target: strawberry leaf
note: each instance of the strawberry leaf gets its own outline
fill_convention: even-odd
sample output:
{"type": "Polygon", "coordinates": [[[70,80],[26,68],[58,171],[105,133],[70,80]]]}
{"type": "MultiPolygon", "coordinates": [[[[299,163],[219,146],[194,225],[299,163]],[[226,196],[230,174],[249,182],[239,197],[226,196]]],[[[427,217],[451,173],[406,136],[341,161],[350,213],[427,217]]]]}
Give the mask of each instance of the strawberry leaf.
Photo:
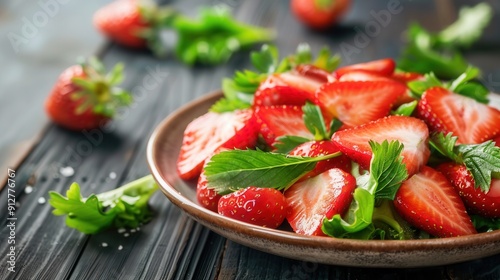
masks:
{"type": "Polygon", "coordinates": [[[286,189],[299,179],[303,175],[313,169],[318,161],[329,159],[340,155],[340,153],[336,153],[320,157],[302,157],[288,156],[283,154],[266,152],[253,150],[232,150],[221,152],[213,156],[207,164],[204,171],[208,181],[208,187],[214,189],[220,194],[225,194],[251,186],[266,188],[273,188],[279,190],[286,189]]]}
{"type": "Polygon", "coordinates": [[[313,104],[309,102],[305,102],[307,103],[302,107],[303,113],[303,117],[305,124],[307,128],[314,136],[315,140],[324,140],[332,138],[326,127],[324,119],[321,110],[318,106],[313,104]]]}
{"type": "Polygon", "coordinates": [[[399,187],[403,181],[407,179],[408,175],[405,165],[403,164],[401,154],[403,149],[403,145],[397,141],[393,141],[389,142],[385,139],[381,144],[371,141],[369,143],[373,153],[373,157],[370,166],[370,171],[369,190],[373,193],[377,199],[382,198],[393,200],[399,187]]]}
{"type": "Polygon", "coordinates": [[[299,136],[287,135],[285,136],[281,136],[277,138],[275,143],[273,145],[276,149],[277,154],[278,153],[287,154],[291,151],[296,147],[301,144],[311,141],[310,139],[303,137],[299,136]]]}

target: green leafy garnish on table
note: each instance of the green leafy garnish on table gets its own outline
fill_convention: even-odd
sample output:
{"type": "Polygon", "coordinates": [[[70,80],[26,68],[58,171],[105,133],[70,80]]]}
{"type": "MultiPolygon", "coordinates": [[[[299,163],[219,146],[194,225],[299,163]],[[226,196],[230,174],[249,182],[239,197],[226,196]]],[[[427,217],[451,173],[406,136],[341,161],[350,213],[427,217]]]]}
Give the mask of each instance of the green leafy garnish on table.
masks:
{"type": "Polygon", "coordinates": [[[452,79],[456,78],[471,67],[460,52],[464,49],[468,48],[479,39],[484,29],[489,23],[493,14],[493,9],[486,3],[481,3],[473,7],[465,7],[460,10],[458,19],[453,23],[444,29],[436,33],[432,33],[424,29],[421,25],[414,23],[409,27],[407,34],[408,38],[408,42],[398,63],[398,68],[404,71],[424,73],[434,72],[437,77],[441,79],[452,79]]]}
{"type": "Polygon", "coordinates": [[[256,70],[254,71],[248,70],[236,71],[232,78],[225,78],[222,82],[222,90],[224,94],[224,98],[214,104],[210,110],[217,112],[231,111],[237,109],[241,109],[250,107],[253,97],[260,84],[270,75],[274,73],[282,73],[288,71],[301,64],[311,64],[331,72],[340,64],[340,55],[332,55],[331,51],[326,47],[322,48],[314,59],[309,44],[301,43],[297,48],[295,53],[287,56],[280,60],[279,52],[276,45],[264,44],[259,51],[252,52],[250,56],[252,65],[256,70]]]}
{"type": "Polygon", "coordinates": [[[490,140],[480,144],[456,144],[457,138],[450,133],[446,134],[440,133],[433,133],[429,142],[432,148],[441,155],[455,162],[456,163],[465,165],[474,179],[475,187],[479,187],[484,192],[488,192],[491,184],[492,176],[500,173],[500,147],[495,146],[494,142],[490,140]]]}
{"type": "Polygon", "coordinates": [[[106,192],[98,194],[93,194],[86,198],[82,198],[79,183],[73,183],[66,193],[66,197],[54,191],[49,192],[50,198],[49,203],[54,209],[52,213],[57,216],[62,216],[66,215],[66,225],[79,231],[86,234],[94,234],[111,227],[122,228],[120,227],[135,228],[151,220],[152,214],[148,206],[148,200],[158,187],[152,176],[148,175],[140,179],[136,180],[116,189],[106,192]]]}
{"type": "MultiPolygon", "coordinates": [[[[401,153],[403,149],[403,145],[397,141],[388,142],[386,139],[383,143],[369,142],[373,153],[373,155],[370,165],[370,173],[353,172],[354,174],[358,173],[356,180],[357,186],[353,194],[353,200],[344,218],[339,213],[330,219],[324,219],[322,228],[324,233],[332,237],[349,238],[364,236],[369,240],[377,231],[372,224],[372,221],[377,201],[383,199],[393,200],[402,182],[407,179],[408,175],[406,168],[402,161],[401,153]],[[368,232],[362,231],[368,230],[368,232]]],[[[384,217],[389,217],[386,213],[384,217]]],[[[397,224],[396,220],[393,224],[397,224]]]]}
{"type": "Polygon", "coordinates": [[[268,42],[274,39],[275,35],[272,30],[258,27],[240,22],[233,18],[231,11],[227,6],[221,5],[205,8],[200,11],[198,19],[192,19],[180,14],[176,16],[172,23],[172,27],[177,32],[178,39],[175,49],[177,56],[185,63],[189,65],[193,65],[197,63],[207,65],[213,65],[226,62],[235,52],[254,45],[260,43],[268,42]]]}

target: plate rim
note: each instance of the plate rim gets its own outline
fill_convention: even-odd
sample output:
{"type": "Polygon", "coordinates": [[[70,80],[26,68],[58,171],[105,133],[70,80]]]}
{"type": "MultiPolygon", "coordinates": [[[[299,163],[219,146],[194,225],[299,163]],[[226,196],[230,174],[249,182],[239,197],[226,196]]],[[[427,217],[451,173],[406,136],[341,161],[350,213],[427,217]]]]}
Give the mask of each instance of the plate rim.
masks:
{"type": "MultiPolygon", "coordinates": [[[[497,244],[498,249],[494,252],[480,256],[479,258],[487,257],[500,253],[500,230],[466,236],[428,239],[402,240],[367,240],[339,239],[330,237],[314,236],[307,236],[277,229],[270,229],[245,223],[223,216],[204,208],[183,195],[164,177],[159,169],[157,160],[155,156],[160,138],[166,127],[179,115],[186,114],[191,109],[199,105],[222,97],[222,90],[216,90],[195,99],[187,103],[175,110],[159,123],[149,138],[147,145],[147,162],[152,175],[159,185],[160,189],[169,200],[192,218],[228,239],[262,251],[267,251],[257,244],[241,242],[242,237],[256,238],[271,242],[282,243],[291,246],[296,246],[313,249],[355,252],[367,252],[397,254],[403,252],[408,253],[432,250],[443,252],[497,244]],[[240,239],[221,229],[226,229],[234,233],[241,235],[240,239]]],[[[333,261],[325,264],[356,266],[361,267],[416,267],[433,266],[436,264],[420,265],[411,265],[371,264],[366,265],[346,264],[333,261]]],[[[448,264],[477,259],[477,256],[462,258],[458,261],[443,261],[438,264],[448,264]]],[[[282,256],[301,260],[305,260],[299,256],[284,255],[274,253],[282,256]]]]}

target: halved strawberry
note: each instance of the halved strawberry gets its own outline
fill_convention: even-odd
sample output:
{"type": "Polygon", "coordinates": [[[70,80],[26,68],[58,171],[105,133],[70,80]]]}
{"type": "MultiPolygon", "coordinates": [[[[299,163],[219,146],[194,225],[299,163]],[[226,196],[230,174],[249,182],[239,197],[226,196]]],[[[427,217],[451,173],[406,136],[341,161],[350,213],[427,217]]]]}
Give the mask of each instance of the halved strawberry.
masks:
{"type": "Polygon", "coordinates": [[[182,179],[188,180],[196,178],[200,173],[203,165],[206,159],[213,154],[215,150],[221,147],[232,149],[235,148],[241,149],[254,147],[256,143],[258,134],[258,128],[256,120],[251,109],[246,109],[222,113],[208,112],[190,122],[184,131],[182,144],[177,162],[177,172],[182,179]]]}
{"type": "Polygon", "coordinates": [[[264,106],[255,108],[255,115],[260,126],[260,133],[268,145],[272,147],[275,142],[277,137],[288,135],[299,136],[311,139],[315,137],[307,128],[303,119],[303,112],[300,106],[283,105],[281,106],[264,106]]]}
{"type": "Polygon", "coordinates": [[[364,70],[376,73],[385,76],[390,76],[393,74],[396,65],[394,60],[390,58],[380,59],[371,61],[344,66],[337,69],[334,73],[334,75],[337,79],[341,77],[346,73],[355,70],[364,70]]]}
{"type": "Polygon", "coordinates": [[[339,81],[388,81],[390,82],[395,81],[387,76],[383,75],[382,75],[378,73],[366,70],[358,69],[344,73],[338,80],[339,81]]]}
{"type": "Polygon", "coordinates": [[[424,122],[416,118],[401,116],[389,116],[360,126],[335,132],[332,137],[333,141],[342,152],[358,163],[365,169],[369,169],[372,153],[369,143],[369,139],[379,143],[385,140],[392,141],[397,140],[404,145],[402,153],[404,163],[410,176],[418,172],[421,167],[427,163],[430,153],[428,146],[429,131],[424,122]]]}
{"type": "Polygon", "coordinates": [[[315,91],[323,84],[334,80],[332,75],[321,69],[311,65],[300,65],[290,71],[283,73],[279,73],[271,75],[260,85],[254,96],[253,105],[258,106],[285,105],[304,105],[306,101],[313,101],[315,91]]]}
{"type": "Polygon", "coordinates": [[[445,163],[438,166],[437,169],[445,175],[458,192],[469,212],[492,218],[500,218],[500,179],[492,179],[492,180],[488,193],[483,192],[479,187],[477,189],[475,186],[474,180],[470,173],[467,169],[466,166],[454,163],[445,163]]]}
{"type": "MultiPolygon", "coordinates": [[[[338,148],[333,142],[328,140],[316,141],[313,140],[299,145],[289,152],[290,155],[298,156],[311,157],[315,157],[322,156],[339,152],[338,148]]],[[[350,158],[343,154],[339,156],[331,159],[318,162],[313,170],[312,170],[302,177],[300,180],[304,180],[315,176],[328,170],[333,168],[337,168],[341,169],[346,172],[351,172],[351,162],[350,158]]]]}
{"type": "Polygon", "coordinates": [[[406,84],[407,83],[416,80],[424,79],[424,75],[421,74],[416,72],[401,72],[397,71],[399,72],[394,72],[391,77],[393,79],[406,84]]]}
{"type": "Polygon", "coordinates": [[[432,130],[442,132],[446,134],[451,132],[453,135],[458,137],[457,143],[464,144],[477,144],[493,138],[500,133],[500,110],[478,102],[471,98],[454,93],[444,88],[438,87],[434,87],[425,91],[417,107],[418,116],[424,120],[432,130]]]}
{"type": "Polygon", "coordinates": [[[352,194],[356,186],[356,180],[352,175],[337,168],[332,168],[314,177],[294,184],[284,192],[289,209],[290,208],[287,220],[294,231],[300,234],[325,236],[321,229],[322,223],[325,218],[331,219],[336,214],[343,214],[349,206],[352,200],[352,194]]]}
{"type": "Polygon", "coordinates": [[[316,93],[317,103],[322,105],[323,108],[336,118],[340,119],[346,127],[352,127],[366,123],[383,117],[388,115],[396,100],[406,92],[406,87],[400,83],[392,81],[347,81],[345,82],[334,82],[323,85],[316,93]]]}
{"type": "Polygon", "coordinates": [[[283,223],[288,211],[287,203],[283,194],[278,190],[270,188],[259,188],[251,186],[223,196],[219,199],[218,208],[218,213],[224,216],[232,218],[241,221],[260,226],[271,228],[277,228],[283,223]]]}
{"type": "Polygon", "coordinates": [[[203,207],[212,211],[217,212],[218,210],[218,201],[222,196],[216,192],[214,188],[208,188],[208,181],[205,174],[204,175],[204,168],[201,172],[197,182],[196,193],[197,200],[203,207]]]}
{"type": "Polygon", "coordinates": [[[397,193],[394,202],[395,207],[400,215],[408,221],[412,225],[437,237],[448,237],[468,235],[477,233],[467,213],[464,205],[458,194],[443,174],[428,166],[423,166],[419,173],[415,174],[402,184],[397,193]]]}

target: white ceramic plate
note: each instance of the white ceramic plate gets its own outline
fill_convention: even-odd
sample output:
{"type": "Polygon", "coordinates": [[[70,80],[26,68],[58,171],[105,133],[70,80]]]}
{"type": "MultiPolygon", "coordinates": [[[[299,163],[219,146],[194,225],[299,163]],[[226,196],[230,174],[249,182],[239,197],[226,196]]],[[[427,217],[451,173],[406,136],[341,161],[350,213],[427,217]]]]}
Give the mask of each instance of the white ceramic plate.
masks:
{"type": "MultiPolygon", "coordinates": [[[[393,268],[434,266],[454,263],[476,259],[500,253],[500,230],[492,232],[460,237],[421,240],[389,241],[372,240],[368,241],[339,239],[327,237],[310,237],[283,230],[276,230],[252,225],[224,217],[202,207],[196,201],[196,182],[187,182],[179,178],[176,172],[176,163],[183,136],[183,132],[188,123],[195,118],[207,112],[208,108],[218,99],[222,96],[220,92],[215,92],[196,100],[179,109],[164,120],[156,129],[149,141],[147,154],[149,166],[154,177],[169,200],[194,219],[215,232],[231,240],[259,250],[289,258],[318,263],[337,265],[365,267],[389,267],[393,268]]],[[[500,96],[492,96],[492,102],[500,109],[500,96]]]]}

